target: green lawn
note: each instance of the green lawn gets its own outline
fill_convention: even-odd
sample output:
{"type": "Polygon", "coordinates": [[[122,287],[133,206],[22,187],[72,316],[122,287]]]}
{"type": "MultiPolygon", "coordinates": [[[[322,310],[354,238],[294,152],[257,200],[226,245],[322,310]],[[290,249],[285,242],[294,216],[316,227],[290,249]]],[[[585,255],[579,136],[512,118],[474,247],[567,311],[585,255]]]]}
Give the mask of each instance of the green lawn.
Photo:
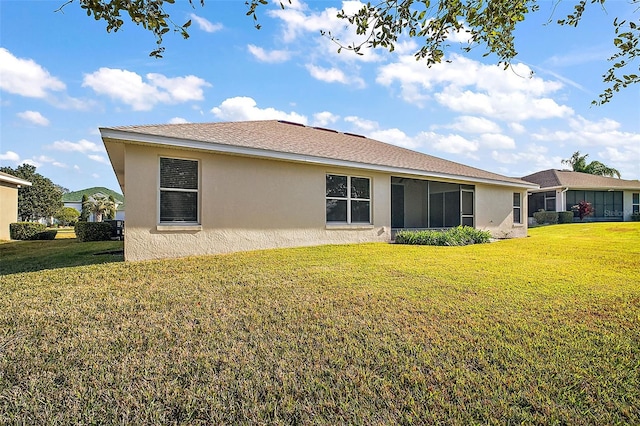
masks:
{"type": "Polygon", "coordinates": [[[50,269],[45,269],[55,251],[73,250],[74,264],[90,263],[97,257],[89,252],[115,250],[110,242],[81,252],[82,243],[65,245],[69,240],[0,244],[3,272],[0,278],[0,424],[434,424],[640,424],[640,223],[548,225],[530,230],[530,237],[465,247],[438,247],[371,244],[276,250],[160,261],[102,264],[64,267],[55,256],[50,269]],[[19,266],[29,255],[37,256],[41,271],[19,266]]]}

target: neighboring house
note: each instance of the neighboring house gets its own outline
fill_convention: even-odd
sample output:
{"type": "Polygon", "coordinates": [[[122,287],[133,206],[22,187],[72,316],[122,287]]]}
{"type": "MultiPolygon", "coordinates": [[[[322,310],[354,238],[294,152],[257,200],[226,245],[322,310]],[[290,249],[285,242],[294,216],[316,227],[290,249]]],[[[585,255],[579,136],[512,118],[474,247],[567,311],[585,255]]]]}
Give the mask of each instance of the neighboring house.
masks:
{"type": "Polygon", "coordinates": [[[14,223],[18,221],[18,189],[22,186],[32,186],[31,182],[21,179],[6,173],[0,172],[0,240],[9,240],[10,238],[9,224],[14,223]]]}
{"type": "MultiPolygon", "coordinates": [[[[81,212],[82,208],[82,197],[86,194],[90,201],[95,197],[106,197],[113,196],[116,202],[117,207],[115,220],[125,220],[125,201],[123,195],[104,187],[93,187],[77,191],[67,193],[63,195],[62,199],[65,207],[71,207],[81,212]]],[[[89,221],[95,221],[95,215],[91,214],[89,221]]]]}
{"type": "MultiPolygon", "coordinates": [[[[572,211],[572,207],[583,201],[590,202],[595,212],[583,220],[588,221],[630,221],[631,215],[640,213],[640,180],[626,180],[571,171],[549,169],[523,177],[522,179],[539,185],[540,189],[530,190],[528,215],[531,219],[534,213],[540,210],[553,211],[572,211]]],[[[577,212],[574,212],[574,220],[578,217],[577,212]]]]}
{"type": "Polygon", "coordinates": [[[445,228],[463,224],[491,231],[495,237],[522,237],[527,235],[526,210],[527,190],[539,188],[534,184],[481,170],[352,134],[275,120],[268,121],[181,124],[101,128],[101,135],[119,183],[127,199],[127,237],[125,241],[125,260],[135,260],[221,253],[269,248],[364,242],[390,242],[392,231],[403,228],[445,228]]]}

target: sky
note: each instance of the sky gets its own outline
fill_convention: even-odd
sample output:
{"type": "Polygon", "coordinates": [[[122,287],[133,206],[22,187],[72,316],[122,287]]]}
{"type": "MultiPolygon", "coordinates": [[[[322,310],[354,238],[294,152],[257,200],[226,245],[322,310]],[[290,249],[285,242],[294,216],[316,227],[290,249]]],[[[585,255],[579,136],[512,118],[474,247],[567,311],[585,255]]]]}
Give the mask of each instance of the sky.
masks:
{"type": "Polygon", "coordinates": [[[481,45],[465,53],[465,33],[454,34],[443,63],[430,67],[413,57],[421,40],[401,37],[394,52],[375,48],[358,55],[342,49],[320,31],[329,31],[346,43],[360,41],[353,28],[335,16],[340,9],[357,10],[359,2],[295,0],[282,9],[277,1],[258,9],[259,30],[255,29],[243,0],[226,1],[206,0],[203,7],[180,0],[166,9],[177,24],[192,20],[189,40],[171,32],[165,35],[163,59],[148,56],[156,46],[154,36],[128,21],[119,32],[106,33],[105,24],[88,16],[75,1],[56,11],[66,0],[0,0],[0,165],[14,168],[23,163],[36,165],[37,172],[72,191],[100,185],[121,192],[99,134],[100,127],[170,123],[279,119],[350,132],[507,176],[518,177],[550,168],[567,168],[560,162],[578,151],[619,170],[623,179],[640,179],[640,87],[628,87],[603,106],[590,105],[606,87],[601,78],[611,64],[606,60],[613,52],[613,18],[638,20],[639,11],[626,0],[606,0],[605,9],[591,4],[577,29],[553,24],[571,12],[574,1],[539,1],[540,11],[529,15],[516,31],[516,58],[506,72],[481,45]]]}

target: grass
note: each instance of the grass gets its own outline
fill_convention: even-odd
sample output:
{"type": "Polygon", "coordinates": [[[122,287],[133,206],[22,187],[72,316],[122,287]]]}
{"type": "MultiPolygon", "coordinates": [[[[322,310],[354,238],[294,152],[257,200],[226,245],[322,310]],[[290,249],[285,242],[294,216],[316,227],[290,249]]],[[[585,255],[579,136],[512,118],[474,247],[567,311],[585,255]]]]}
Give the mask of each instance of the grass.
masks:
{"type": "MultiPolygon", "coordinates": [[[[531,230],[529,238],[463,247],[442,247],[369,244],[277,250],[173,260],[62,267],[51,270],[0,275],[0,423],[37,424],[327,424],[640,424],[640,223],[596,224],[544,226],[531,230]]],[[[5,254],[14,243],[0,245],[4,265],[23,259],[19,253],[5,254]]],[[[67,241],[42,242],[56,246],[67,241]]]]}

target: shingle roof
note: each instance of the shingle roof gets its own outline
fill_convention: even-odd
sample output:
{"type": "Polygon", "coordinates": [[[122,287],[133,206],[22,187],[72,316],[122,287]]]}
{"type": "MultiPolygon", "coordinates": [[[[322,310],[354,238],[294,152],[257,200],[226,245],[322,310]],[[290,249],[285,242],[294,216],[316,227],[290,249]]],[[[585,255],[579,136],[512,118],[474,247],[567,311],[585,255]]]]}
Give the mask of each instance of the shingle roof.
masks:
{"type": "Polygon", "coordinates": [[[551,169],[542,171],[523,177],[523,180],[540,185],[541,189],[559,187],[565,187],[581,189],[608,189],[612,188],[623,189],[640,189],[640,181],[636,180],[625,180],[616,178],[599,176],[590,174],[565,170],[560,170],[551,169]]]}
{"type": "Polygon", "coordinates": [[[260,121],[201,123],[171,124],[114,127],[101,129],[104,140],[113,139],[114,130],[118,134],[117,139],[126,139],[126,135],[121,132],[187,141],[191,141],[263,150],[267,152],[285,153],[324,159],[345,161],[374,166],[414,170],[428,175],[430,173],[455,177],[469,178],[523,186],[532,186],[528,182],[482,170],[357,135],[281,121],[260,121]]]}

